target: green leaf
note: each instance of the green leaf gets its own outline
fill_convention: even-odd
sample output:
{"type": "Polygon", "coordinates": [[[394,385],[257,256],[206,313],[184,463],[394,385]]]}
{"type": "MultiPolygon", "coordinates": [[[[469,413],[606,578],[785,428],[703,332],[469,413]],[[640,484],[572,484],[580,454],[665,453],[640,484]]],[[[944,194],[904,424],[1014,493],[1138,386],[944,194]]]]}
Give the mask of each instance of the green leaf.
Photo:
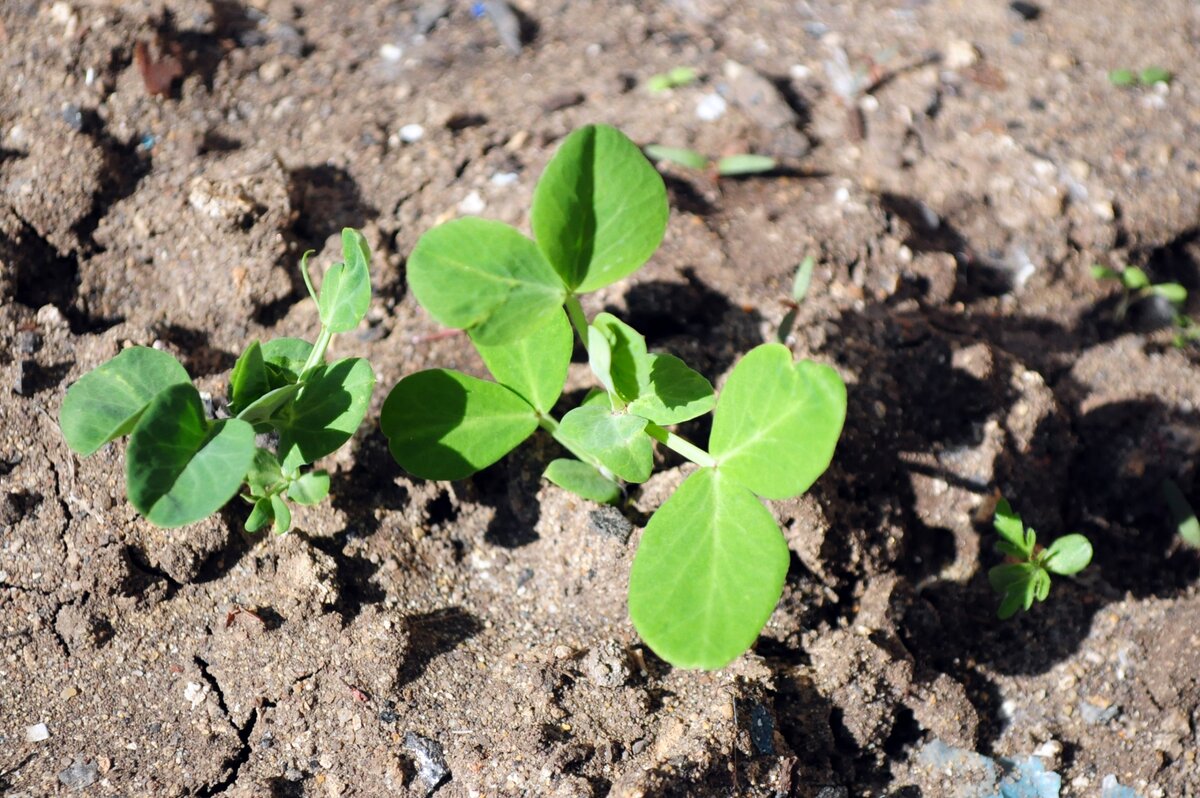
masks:
{"type": "Polygon", "coordinates": [[[343,228],[342,235],[344,263],[335,263],[326,273],[320,290],[319,311],[322,324],[334,333],[343,333],[354,329],[366,314],[370,301],[369,248],[362,234],[350,228],[343,228]]]}
{"type": "Polygon", "coordinates": [[[251,464],[246,473],[245,482],[250,488],[252,496],[263,496],[268,493],[284,479],[281,467],[275,455],[269,450],[262,448],[256,448],[251,464]]]}
{"type": "Polygon", "coordinates": [[[561,279],[533,242],[511,227],[498,222],[469,217],[451,221],[434,228],[423,235],[409,256],[407,276],[414,295],[434,319],[445,326],[470,330],[475,341],[488,345],[510,343],[537,330],[559,312],[568,294],[561,279]]]}
{"type": "Polygon", "coordinates": [[[568,445],[593,457],[620,478],[630,482],[640,483],[649,478],[653,464],[653,447],[651,439],[644,432],[647,420],[624,412],[615,413],[600,405],[585,405],[568,412],[559,423],[558,435],[568,445]]]}
{"type": "Polygon", "coordinates": [[[401,466],[418,477],[434,480],[453,480],[462,479],[494,463],[531,435],[538,425],[536,413],[526,401],[506,387],[454,371],[435,369],[415,373],[401,380],[393,389],[383,405],[380,420],[382,430],[388,438],[391,454],[401,466]]]}
{"type": "Polygon", "coordinates": [[[277,494],[272,494],[269,499],[272,511],[274,522],[273,530],[277,534],[283,534],[289,531],[291,527],[292,518],[290,509],[282,497],[277,494]]]}
{"type": "Polygon", "coordinates": [[[1163,283],[1150,286],[1151,292],[1162,297],[1177,306],[1181,306],[1186,302],[1188,294],[1187,289],[1182,285],[1178,283],[1163,283]]]}
{"type": "Polygon", "coordinates": [[[677,164],[691,169],[700,170],[706,169],[710,162],[707,157],[691,149],[670,147],[655,144],[645,146],[644,151],[647,157],[655,161],[664,161],[677,164]]]}
{"type": "MultiPolygon", "coordinates": [[[[1047,598],[1051,584],[1051,580],[1048,572],[1043,568],[1038,568],[1034,571],[1030,586],[1032,597],[1038,601],[1043,601],[1047,598]]],[[[1026,599],[1026,610],[1032,605],[1032,601],[1026,599]]]]}
{"type": "Polygon", "coordinates": [[[544,477],[557,486],[582,497],[600,503],[615,503],[621,498],[621,490],[618,484],[605,476],[596,468],[579,460],[559,458],[552,461],[545,470],[544,477]]]}
{"type": "Polygon", "coordinates": [[[361,358],[346,358],[317,368],[304,384],[294,401],[280,410],[272,421],[280,433],[278,449],[284,470],[290,472],[338,449],[353,435],[361,423],[368,407],[376,376],[368,362],[361,358]]]}
{"type": "Polygon", "coordinates": [[[505,345],[493,346],[479,343],[472,338],[476,348],[495,380],[514,391],[538,411],[548,414],[561,395],[567,376],[574,343],[572,329],[565,313],[560,311],[550,318],[549,322],[531,334],[505,345]]]}
{"type": "Polygon", "coordinates": [[[245,523],[245,530],[252,533],[257,532],[263,528],[273,520],[272,502],[270,498],[264,497],[257,500],[254,504],[252,510],[245,523]]]}
{"type": "Polygon", "coordinates": [[[697,78],[698,74],[695,69],[688,67],[675,67],[665,73],[656,74],[647,80],[646,87],[651,93],[658,93],[694,82],[697,78]]]}
{"type": "Polygon", "coordinates": [[[1028,583],[1022,583],[1011,590],[1004,593],[997,614],[1000,619],[1005,620],[1012,617],[1018,611],[1022,608],[1025,602],[1025,585],[1028,583]]]}
{"type": "Polygon", "coordinates": [[[772,516],[748,489],[716,470],[704,468],[692,474],[652,517],[642,537],[630,574],[629,613],[641,638],[660,656],[677,667],[713,669],[723,667],[751,646],[779,600],[790,560],[788,548],[772,516]]]}
{"type": "Polygon", "coordinates": [[[720,158],[717,162],[717,171],[720,176],[734,176],[765,173],[774,170],[778,164],[774,158],[767,156],[752,154],[737,154],[720,158]]]}
{"type": "Polygon", "coordinates": [[[61,408],[59,420],[64,438],[71,449],[82,456],[89,456],[109,441],[127,434],[132,430],[143,410],[160,392],[173,385],[190,384],[190,378],[181,364],[170,354],[146,347],[130,347],[83,376],[68,389],[61,408]]]}
{"type": "Polygon", "coordinates": [[[330,478],[328,472],[323,470],[316,470],[304,474],[290,484],[287,491],[287,497],[300,505],[317,505],[329,494],[330,486],[330,478]]]}
{"type": "Polygon", "coordinates": [[[649,366],[648,383],[639,387],[639,395],[628,404],[628,411],[652,422],[663,426],[681,423],[707,413],[714,407],[716,399],[712,386],[707,379],[689,367],[677,357],[667,354],[648,355],[647,360],[649,366]]]}
{"type": "Polygon", "coordinates": [[[1032,557],[1036,538],[1027,532],[1020,517],[1012,508],[1009,502],[1002,497],[996,504],[993,522],[993,526],[997,532],[1012,548],[1001,550],[1020,559],[1028,559],[1032,557]]]}
{"type": "Polygon", "coordinates": [[[1000,619],[1006,619],[1014,615],[1017,610],[1022,608],[1027,609],[1031,606],[1035,590],[1035,576],[1037,572],[1046,573],[1039,566],[1029,563],[1020,563],[1016,564],[1002,564],[989,569],[988,574],[989,582],[995,591],[1003,595],[998,613],[1000,619]]]}
{"type": "Polygon", "coordinates": [[[178,384],[161,391],[147,407],[131,435],[127,451],[126,475],[129,498],[134,507],[151,522],[162,527],[177,527],[197,521],[216,511],[236,494],[255,454],[254,431],[250,424],[236,419],[227,419],[211,423],[206,420],[199,394],[191,384],[178,384]]]}
{"type": "Polygon", "coordinates": [[[1091,273],[1094,278],[1098,280],[1121,280],[1121,273],[1115,269],[1096,264],[1091,267],[1091,273]]]}
{"type": "Polygon", "coordinates": [[[1178,486],[1173,480],[1168,479],[1161,484],[1161,491],[1178,534],[1185,542],[1194,547],[1200,547],[1200,523],[1192,506],[1178,486]]]}
{"type": "Polygon", "coordinates": [[[1147,275],[1141,268],[1130,266],[1124,269],[1121,273],[1121,279],[1123,284],[1128,290],[1133,291],[1139,290],[1150,286],[1150,281],[1147,275]]]}
{"type": "Polygon", "coordinates": [[[669,214],[663,179],[635,145],[613,126],[591,125],[574,130],[563,142],[541,176],[534,193],[530,222],[539,248],[572,292],[585,293],[608,285],[635,271],[649,259],[662,240],[669,214]]]}
{"type": "Polygon", "coordinates": [[[602,330],[591,324],[587,329],[589,367],[593,374],[609,393],[619,395],[614,385],[612,372],[613,362],[613,356],[612,345],[602,330]]]}
{"type": "Polygon", "coordinates": [[[273,377],[271,388],[281,387],[284,382],[291,383],[296,382],[312,350],[312,344],[299,338],[283,337],[264,342],[261,347],[263,360],[268,369],[268,374],[273,377]]]}
{"type": "Polygon", "coordinates": [[[230,412],[237,415],[247,406],[265,394],[271,389],[261,347],[258,341],[254,341],[242,354],[236,362],[231,373],[229,386],[230,412]]]}
{"type": "Polygon", "coordinates": [[[1051,572],[1062,575],[1073,575],[1084,569],[1090,563],[1093,553],[1093,549],[1089,540],[1081,534],[1071,534],[1059,538],[1053,542],[1042,559],[1043,566],[1051,572]]]}
{"type": "Polygon", "coordinates": [[[291,401],[303,386],[298,383],[286,383],[279,387],[274,389],[263,395],[239,412],[237,417],[252,424],[259,424],[270,420],[277,411],[291,401]]]}
{"type": "Polygon", "coordinates": [[[1133,71],[1128,69],[1113,69],[1108,74],[1108,79],[1112,85],[1120,87],[1126,87],[1131,86],[1136,82],[1137,78],[1133,71]]]}
{"type": "Polygon", "coordinates": [[[718,462],[720,470],[761,496],[778,500],[802,494],[828,467],[843,425],[846,411],[846,388],[834,369],[808,361],[793,363],[790,351],[779,343],[759,344],[742,358],[729,376],[717,402],[708,449],[718,462]]]}
{"type": "Polygon", "coordinates": [[[1172,78],[1172,73],[1167,69],[1160,67],[1147,67],[1141,71],[1138,77],[1140,82],[1144,85],[1149,86],[1158,83],[1169,83],[1172,78]]]}
{"type": "Polygon", "coordinates": [[[811,256],[806,256],[798,267],[793,280],[792,297],[795,302],[800,303],[805,299],[811,283],[811,279],[815,264],[815,259],[811,256]]]}

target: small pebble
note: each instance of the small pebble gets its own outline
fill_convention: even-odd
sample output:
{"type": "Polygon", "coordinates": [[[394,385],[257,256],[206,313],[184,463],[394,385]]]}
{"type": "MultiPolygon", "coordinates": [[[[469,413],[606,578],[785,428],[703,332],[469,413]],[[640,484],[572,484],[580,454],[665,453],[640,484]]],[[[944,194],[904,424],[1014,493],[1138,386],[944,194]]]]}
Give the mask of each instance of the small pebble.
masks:
{"type": "Polygon", "coordinates": [[[458,211],[464,215],[477,215],[483,212],[486,207],[486,203],[477,191],[472,191],[458,203],[458,211]]]}
{"type": "Polygon", "coordinates": [[[490,181],[493,185],[500,186],[508,186],[516,183],[519,177],[516,172],[501,172],[493,175],[490,181]]]}
{"type": "Polygon", "coordinates": [[[951,40],[946,46],[943,56],[943,62],[945,67],[952,70],[964,69],[975,64],[979,58],[978,52],[972,44],[965,40],[951,40]]]}
{"type": "Polygon", "coordinates": [[[83,115],[82,111],[79,106],[72,104],[65,104],[62,110],[62,118],[71,128],[77,132],[82,131],[84,126],[83,115]]]}
{"type": "Polygon", "coordinates": [[[385,43],[380,47],[379,54],[384,60],[393,63],[399,61],[403,55],[403,49],[395,44],[389,43],[385,43]]]}
{"type": "Polygon", "coordinates": [[[727,102],[718,94],[714,93],[710,93],[701,98],[696,107],[696,116],[703,121],[714,121],[723,116],[727,109],[727,102]]]}
{"type": "Polygon", "coordinates": [[[74,763],[57,774],[60,782],[69,789],[77,791],[82,790],[94,784],[98,776],[98,767],[96,763],[86,763],[77,758],[74,763]]]}
{"type": "Polygon", "coordinates": [[[417,772],[417,777],[423,784],[426,796],[431,795],[451,773],[445,762],[442,746],[434,740],[411,732],[406,732],[403,745],[404,749],[412,756],[417,772]]]}
{"type": "Polygon", "coordinates": [[[411,123],[405,125],[400,128],[399,133],[400,139],[406,143],[415,143],[423,138],[425,130],[422,125],[415,123],[411,123]]]}
{"type": "Polygon", "coordinates": [[[1040,16],[1042,11],[1041,7],[1034,3],[1023,0],[1014,0],[1009,4],[1009,8],[1019,17],[1025,21],[1034,21],[1040,16]]]}
{"type": "Polygon", "coordinates": [[[34,725],[27,727],[25,731],[25,737],[27,742],[34,743],[43,741],[49,738],[50,734],[46,723],[39,723],[34,725]]]}

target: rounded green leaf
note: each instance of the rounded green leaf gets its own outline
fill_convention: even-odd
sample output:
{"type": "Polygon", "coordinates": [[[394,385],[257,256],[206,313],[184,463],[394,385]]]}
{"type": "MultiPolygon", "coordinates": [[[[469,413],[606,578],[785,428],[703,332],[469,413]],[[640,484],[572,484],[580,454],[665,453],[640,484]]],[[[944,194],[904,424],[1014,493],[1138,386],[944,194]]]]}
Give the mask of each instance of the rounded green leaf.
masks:
{"type": "Polygon", "coordinates": [[[230,375],[229,393],[230,401],[230,412],[237,415],[246,407],[271,390],[269,380],[260,342],[254,341],[238,358],[230,375]]]}
{"type": "Polygon", "coordinates": [[[647,157],[655,161],[664,161],[677,164],[685,167],[697,170],[704,170],[709,164],[709,158],[691,149],[670,147],[656,144],[647,146],[643,149],[647,157]]]}
{"type": "Polygon", "coordinates": [[[576,130],[565,139],[547,166],[535,188],[530,221],[538,246],[569,288],[578,293],[596,290],[623,278],[643,265],[657,249],[665,232],[668,215],[667,193],[661,177],[634,143],[612,126],[590,125],[576,130]]]}
{"type": "Polygon", "coordinates": [[[276,534],[284,534],[290,530],[292,518],[290,509],[282,497],[277,494],[271,494],[270,501],[274,523],[273,529],[276,534]]]}
{"type": "Polygon", "coordinates": [[[290,484],[287,491],[287,497],[300,505],[315,505],[321,502],[329,493],[330,487],[330,478],[328,472],[321,470],[316,470],[304,474],[290,484]]]}
{"type": "Polygon", "coordinates": [[[319,302],[319,312],[322,325],[335,333],[343,333],[354,329],[366,314],[370,301],[369,249],[362,234],[350,228],[345,228],[342,232],[343,254],[344,262],[334,264],[326,273],[321,286],[319,302]]]}
{"type": "Polygon", "coordinates": [[[317,368],[303,385],[295,399],[275,413],[271,421],[280,433],[278,449],[283,469],[289,473],[340,448],[358,429],[368,408],[376,377],[368,362],[361,358],[347,358],[317,368]]]}
{"type": "Polygon", "coordinates": [[[552,483],[581,497],[600,503],[613,503],[620,499],[621,493],[620,486],[591,465],[574,459],[559,458],[552,461],[545,470],[544,477],[552,483]]]}
{"type": "Polygon", "coordinates": [[[295,383],[312,350],[312,344],[302,339],[289,337],[281,337],[266,342],[261,345],[263,359],[269,374],[273,377],[271,388],[281,387],[283,383],[295,383]]]}
{"type": "Polygon", "coordinates": [[[630,574],[629,613],[641,638],[660,656],[677,667],[714,669],[728,664],[752,645],[779,600],[790,559],[786,544],[772,516],[748,489],[717,471],[705,468],[693,473],[652,517],[642,537],[630,574]]]}
{"type": "Polygon", "coordinates": [[[1092,545],[1086,537],[1080,534],[1069,534],[1055,540],[1048,549],[1042,560],[1043,565],[1051,572],[1062,575],[1073,575],[1084,569],[1091,561],[1093,553],[1092,545]]]}
{"type": "Polygon", "coordinates": [[[557,401],[565,384],[574,342],[571,327],[565,312],[557,312],[548,323],[531,334],[511,343],[494,346],[480,343],[472,338],[474,344],[495,380],[514,391],[540,412],[548,413],[557,401]]]}
{"type": "Polygon", "coordinates": [[[620,478],[630,482],[640,483],[649,478],[653,464],[653,447],[651,439],[644,432],[647,425],[646,419],[623,412],[613,412],[602,404],[587,404],[569,411],[561,420],[557,435],[566,445],[593,457],[620,478]]]}
{"type": "MultiPolygon", "coordinates": [[[[604,339],[607,359],[602,365],[607,365],[610,384],[606,383],[625,402],[633,401],[640,395],[642,387],[649,383],[650,366],[644,337],[629,325],[606,311],[596,316],[589,328],[589,347],[598,335],[604,339]]],[[[603,384],[605,381],[594,362],[591,368],[603,384]]]]}
{"type": "Polygon", "coordinates": [[[783,500],[803,493],[828,467],[842,429],[846,411],[846,388],[834,369],[807,360],[793,363],[790,351],[782,344],[770,343],[756,346],[734,367],[718,399],[708,448],[722,471],[763,497],[783,500]]]}
{"type": "Polygon", "coordinates": [[[60,411],[60,425],[64,438],[71,449],[82,456],[89,456],[109,441],[129,433],[146,407],[160,392],[173,385],[190,384],[190,379],[184,367],[170,354],[146,347],[129,347],[115,357],[84,375],[68,389],[60,411]]]}
{"type": "Polygon", "coordinates": [[[737,154],[720,158],[717,163],[717,172],[723,176],[734,176],[765,173],[774,170],[777,166],[777,161],[773,158],[768,156],[752,154],[737,154]]]}
{"type": "Polygon", "coordinates": [[[247,532],[253,533],[260,530],[273,520],[273,516],[272,503],[270,498],[264,497],[257,500],[254,504],[251,512],[247,518],[244,526],[247,532]]]}
{"type": "Polygon", "coordinates": [[[284,479],[280,465],[274,454],[269,450],[262,448],[256,448],[254,456],[245,476],[245,481],[249,488],[252,496],[265,496],[284,479]]]}
{"type": "Polygon", "coordinates": [[[455,371],[436,369],[416,373],[402,379],[393,389],[382,407],[380,423],[394,458],[407,471],[422,478],[436,480],[462,479],[494,463],[526,439],[538,426],[537,414],[527,402],[505,386],[475,378],[455,371]]]}
{"type": "Polygon", "coordinates": [[[648,373],[648,384],[639,387],[639,396],[628,404],[629,412],[663,426],[681,423],[709,412],[715,404],[715,396],[711,383],[677,357],[667,354],[647,355],[648,373]]]}
{"type": "Polygon", "coordinates": [[[1009,502],[1002,497],[997,503],[995,509],[993,523],[995,529],[1007,545],[1002,551],[1022,559],[1029,559],[1033,554],[1034,547],[1036,543],[1036,536],[1032,530],[1026,530],[1021,518],[1012,508],[1009,502]]]}
{"type": "Polygon", "coordinates": [[[1182,285],[1178,283],[1163,283],[1150,286],[1152,293],[1162,297],[1174,305],[1181,306],[1186,303],[1188,293],[1186,288],[1182,285]]]}
{"type": "Polygon", "coordinates": [[[238,419],[227,419],[210,423],[205,417],[199,394],[191,384],[178,384],[163,390],[148,406],[131,434],[126,459],[126,475],[129,498],[134,507],[151,522],[161,527],[177,527],[197,521],[216,511],[235,495],[255,455],[254,432],[251,425],[238,419]]]}
{"type": "Polygon", "coordinates": [[[538,329],[559,312],[566,298],[566,290],[561,279],[531,240],[505,224],[473,217],[451,221],[434,228],[423,235],[410,255],[407,266],[408,281],[418,302],[440,323],[449,327],[471,330],[473,339],[486,345],[510,343],[538,329]]]}

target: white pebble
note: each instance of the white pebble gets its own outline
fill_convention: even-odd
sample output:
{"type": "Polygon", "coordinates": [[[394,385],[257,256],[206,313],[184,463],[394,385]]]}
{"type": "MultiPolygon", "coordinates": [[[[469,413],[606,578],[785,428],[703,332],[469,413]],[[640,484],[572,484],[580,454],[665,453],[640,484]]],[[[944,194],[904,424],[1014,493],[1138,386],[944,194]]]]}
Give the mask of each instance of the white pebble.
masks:
{"type": "Polygon", "coordinates": [[[848,202],[850,198],[850,191],[844,186],[837,189],[834,197],[836,202],[840,204],[844,204],[848,202]]]}
{"type": "Polygon", "coordinates": [[[380,47],[379,54],[385,60],[391,62],[398,62],[403,55],[403,51],[401,47],[391,43],[385,43],[380,47]]]}
{"type": "Polygon", "coordinates": [[[697,105],[696,110],[697,117],[703,121],[714,121],[723,116],[727,109],[727,102],[718,94],[714,93],[710,93],[701,98],[697,105]]]}
{"type": "Polygon", "coordinates": [[[486,203],[477,191],[472,191],[458,203],[458,209],[461,214],[468,215],[476,215],[482,213],[486,207],[486,203]]]}
{"type": "Polygon", "coordinates": [[[516,183],[519,177],[516,172],[502,172],[492,175],[490,182],[497,186],[508,186],[516,183]]]}
{"type": "Polygon", "coordinates": [[[407,143],[414,143],[420,140],[424,136],[425,130],[422,125],[414,123],[404,125],[400,128],[399,133],[401,140],[407,143]]]}
{"type": "Polygon", "coordinates": [[[208,688],[193,682],[188,682],[184,691],[184,698],[191,704],[193,709],[197,708],[206,698],[208,692],[208,688]]]}
{"type": "Polygon", "coordinates": [[[26,728],[25,733],[26,741],[32,743],[40,742],[49,738],[50,734],[46,723],[39,723],[26,728]]]}
{"type": "Polygon", "coordinates": [[[812,76],[812,69],[804,64],[794,64],[789,69],[789,77],[794,80],[801,81],[806,80],[812,76]]]}

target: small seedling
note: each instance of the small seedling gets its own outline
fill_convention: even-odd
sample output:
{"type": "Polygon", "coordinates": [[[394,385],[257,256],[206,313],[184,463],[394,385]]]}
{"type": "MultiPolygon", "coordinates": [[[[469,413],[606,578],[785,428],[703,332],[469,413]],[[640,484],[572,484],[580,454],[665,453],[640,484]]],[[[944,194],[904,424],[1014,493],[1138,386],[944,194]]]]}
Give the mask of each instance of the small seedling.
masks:
{"type": "Polygon", "coordinates": [[[70,449],[86,458],[114,439],[127,435],[126,488],[133,507],[155,525],[173,528],[198,521],[220,509],[245,485],[244,499],[253,505],[245,526],[252,533],[272,523],[276,532],[286,532],[292,524],[288,500],[303,505],[319,504],[329,492],[329,474],[302,468],[340,448],[358,428],[367,409],[376,378],[366,359],[348,358],[326,363],[325,354],[334,334],[350,331],[363,319],[370,301],[369,252],[365,239],[356,230],[342,230],[344,263],[335,263],[326,273],[318,296],[309,274],[306,252],[301,262],[305,283],[319,310],[321,329],[315,345],[294,337],[252,342],[237,360],[229,377],[228,414],[212,419],[184,367],[171,354],[147,347],[130,347],[81,378],[68,389],[60,413],[60,427],[70,449]]]}
{"type": "Polygon", "coordinates": [[[778,162],[770,156],[751,154],[735,154],[714,159],[690,149],[669,147],[660,145],[647,145],[644,150],[646,156],[655,161],[665,161],[699,171],[709,171],[717,177],[732,177],[769,172],[777,168],[778,162]]]}
{"type": "Polygon", "coordinates": [[[400,380],[384,403],[380,421],[395,459],[409,472],[426,479],[459,480],[496,462],[541,428],[575,457],[551,461],[544,475],[550,482],[596,502],[620,502],[627,483],[644,483],[653,471],[655,442],[667,447],[697,466],[646,526],[630,574],[628,608],[635,627],[652,650],[678,667],[718,668],[742,654],[755,640],[780,598],[790,559],[787,543],[761,499],[783,499],[803,494],[829,466],[846,414],[846,388],[834,369],[809,361],[793,362],[791,351],[776,342],[755,347],[734,366],[718,399],[710,382],[672,354],[650,352],[642,335],[609,312],[587,320],[579,297],[630,276],[654,254],[665,232],[669,209],[663,179],[629,139],[612,127],[597,125],[578,129],[565,139],[535,186],[531,216],[533,239],[502,223],[465,217],[426,231],[407,260],[409,285],[420,304],[440,323],[466,330],[495,382],[444,369],[422,371],[400,380]],[[599,388],[559,418],[552,413],[564,390],[575,329],[599,388]],[[707,451],[668,428],[711,412],[713,416],[707,451]]]}
{"type": "Polygon", "coordinates": [[[1123,289],[1123,294],[1114,313],[1114,318],[1118,323],[1123,321],[1130,307],[1137,302],[1152,296],[1158,296],[1168,301],[1177,311],[1187,302],[1187,289],[1179,283],[1152,283],[1145,271],[1135,266],[1128,266],[1120,270],[1094,264],[1091,270],[1094,277],[1100,281],[1111,280],[1120,283],[1123,289]]]}
{"type": "Polygon", "coordinates": [[[799,307],[807,295],[815,262],[812,256],[806,256],[798,267],[793,280],[792,297],[788,304],[789,309],[781,323],[777,336],[778,342],[786,344],[793,330],[799,311],[799,307]]]}
{"type": "Polygon", "coordinates": [[[1058,538],[1047,548],[1037,545],[1035,530],[1026,527],[1005,499],[1000,499],[996,507],[993,525],[1002,539],[996,543],[995,549],[1006,556],[1007,561],[990,569],[987,577],[994,590],[1002,595],[997,617],[1001,619],[1011,618],[1019,609],[1029,610],[1034,600],[1044,601],[1050,589],[1051,573],[1068,576],[1078,573],[1090,563],[1093,551],[1090,541],[1082,534],[1071,534],[1058,538]]]}
{"type": "Polygon", "coordinates": [[[1108,74],[1109,81],[1112,85],[1124,88],[1139,84],[1143,86],[1152,86],[1159,83],[1169,84],[1173,76],[1169,70],[1161,67],[1152,66],[1143,69],[1139,72],[1124,68],[1111,70],[1108,74]]]}
{"type": "Polygon", "coordinates": [[[679,66],[664,73],[657,74],[648,79],[646,83],[647,90],[652,93],[661,93],[671,89],[688,85],[697,80],[698,74],[696,70],[690,67],[679,66]]]}
{"type": "Polygon", "coordinates": [[[1172,479],[1166,479],[1161,486],[1161,491],[1169,513],[1181,539],[1190,546],[1200,548],[1200,523],[1192,506],[1177,484],[1172,479]]]}

